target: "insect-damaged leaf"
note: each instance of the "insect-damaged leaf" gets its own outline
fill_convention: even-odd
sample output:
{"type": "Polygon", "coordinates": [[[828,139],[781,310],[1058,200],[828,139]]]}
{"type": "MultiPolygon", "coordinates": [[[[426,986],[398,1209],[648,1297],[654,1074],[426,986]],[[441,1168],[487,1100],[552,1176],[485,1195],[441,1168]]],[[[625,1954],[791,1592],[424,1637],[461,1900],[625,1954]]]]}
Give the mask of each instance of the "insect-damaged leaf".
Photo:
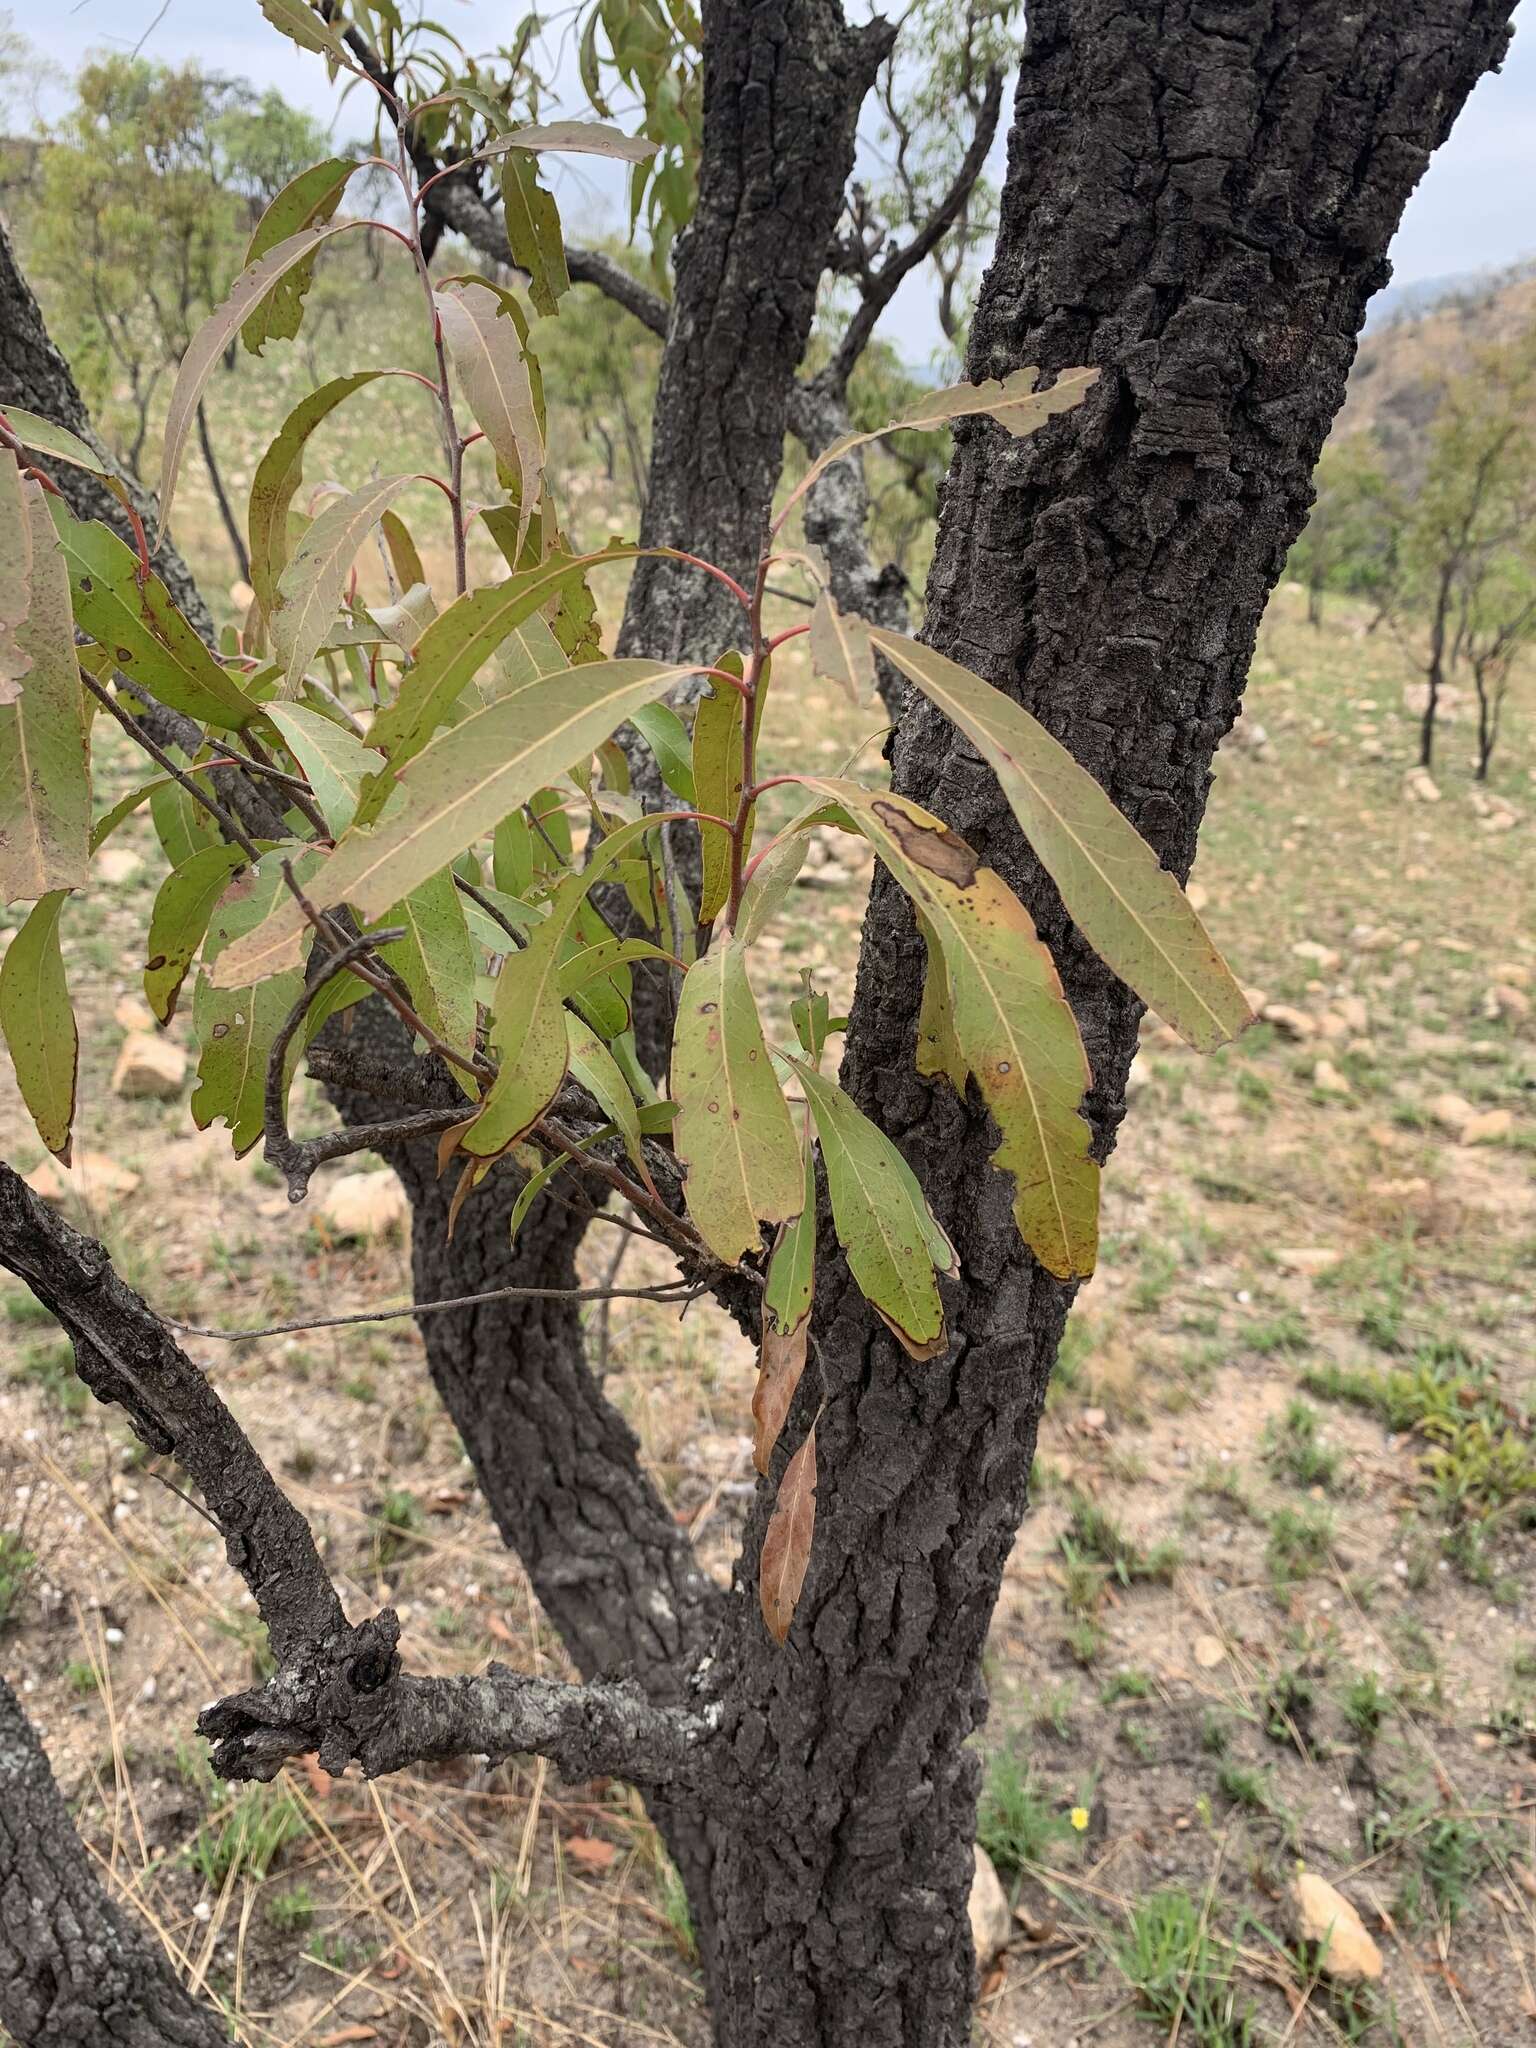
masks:
{"type": "Polygon", "coordinates": [[[522,314],[511,297],[476,279],[449,281],[433,293],[440,324],[469,408],[495,455],[509,489],[515,489],[519,511],[516,549],[518,553],[543,487],[545,448],[536,372],[526,351],[527,333],[522,314]]]}
{"type": "Polygon", "coordinates": [[[296,696],[307,666],[324,643],[337,613],[348,574],[362,542],[381,514],[415,478],[408,474],[376,480],[345,497],[329,502],[308,527],[278,579],[275,605],[269,622],[274,649],[285,670],[284,694],[296,696]]]}
{"type": "Polygon", "coordinates": [[[381,756],[320,710],[305,704],[274,704],[266,707],[266,716],[282,735],[283,741],[308,780],[317,805],[333,837],[340,835],[352,820],[364,779],[384,766],[381,756]]]}
{"type": "MultiPolygon", "coordinates": [[[[332,158],[301,171],[278,192],[261,217],[245,253],[246,269],[289,236],[332,220],[348,182],[359,165],[352,159],[332,158]]],[[[291,339],[298,334],[303,315],[303,300],[313,279],[313,259],[295,266],[280,280],[241,327],[242,344],[250,352],[259,356],[267,339],[291,339]]]]}
{"type": "Polygon", "coordinates": [[[1252,1019],[1247,1001],[1177,882],[1093,777],[1030,714],[970,671],[906,637],[872,628],[872,642],[977,746],[992,767],[1023,830],[1082,933],[1111,969],[1196,1048],[1207,1052],[1230,1040],[1252,1019]]]}
{"type": "Polygon", "coordinates": [[[193,853],[167,876],[160,886],[151,916],[143,981],[146,1000],[159,1023],[167,1024],[173,1014],[184,977],[205,936],[214,909],[233,877],[248,858],[240,848],[217,844],[193,853]]]}
{"type": "MultiPolygon", "coordinates": [[[[275,285],[298,265],[311,262],[315,252],[330,238],[364,222],[349,220],[306,228],[277,243],[236,278],[225,301],[208,317],[192,340],[180,364],[168,408],[159,488],[160,512],[157,545],[164,539],[184,451],[207,383],[223,353],[275,285]]],[[[297,0],[289,0],[295,12],[308,16],[318,30],[326,26],[297,0]]]]}
{"type": "Polygon", "coordinates": [[[1015,1181],[1014,1215],[1021,1234],[1044,1265],[1061,1278],[1091,1273],[1096,1258],[1099,1173],[1079,1106],[1091,1078],[1078,1029],[1047,947],[1040,941],[1025,907],[995,872],[982,866],[964,840],[912,801],[832,778],[807,778],[807,785],[831,797],[868,840],[914,902],[931,952],[919,1027],[919,1066],[925,1072],[945,1071],[963,1092],[966,1069],[974,1074],[999,1127],[1001,1142],[993,1158],[1015,1181]]]}
{"type": "Polygon", "coordinates": [[[78,1062],[78,1036],[63,966],[59,928],[60,913],[68,891],[57,890],[38,899],[0,960],[0,1031],[8,1047],[22,1098],[46,1148],[68,1164],[78,1062]]]}
{"type": "MultiPolygon", "coordinates": [[[[312,881],[307,892],[319,909],[347,901],[369,922],[453,860],[480,836],[607,738],[637,708],[695,670],[693,666],[632,659],[590,664],[531,684],[442,734],[405,766],[403,795],[368,829],[351,828],[312,881]]],[[[263,978],[295,963],[306,921],[300,906],[282,902],[263,926],[231,947],[214,972],[220,986],[263,978]]]]}
{"type": "Polygon", "coordinates": [[[33,483],[22,494],[28,569],[24,615],[16,626],[14,646],[24,665],[21,686],[12,702],[0,701],[0,901],[39,898],[51,891],[83,886],[87,878],[91,807],[87,733],[66,569],[42,489],[33,483]]]}
{"type": "Polygon", "coordinates": [[[671,1094],[680,1105],[674,1136],[677,1155],[687,1166],[686,1200],[691,1218],[713,1253],[726,1265],[735,1265],[745,1252],[761,1248],[759,1220],[785,1222],[802,1210],[805,1184],[798,1137],[770,1061],[741,946],[731,941],[718,943],[684,976],[671,1056],[671,1094]]]}
{"type": "Polygon", "coordinates": [[[867,1299],[911,1356],[923,1360],[941,1354],[947,1343],[944,1314],[934,1275],[954,1272],[957,1258],[947,1236],[932,1216],[913,1173],[898,1150],[841,1089],[801,1061],[790,1059],[788,1063],[803,1085],[816,1122],[837,1235],[854,1278],[867,1299]]]}
{"type": "Polygon", "coordinates": [[[645,161],[654,156],[661,145],[644,137],[631,137],[604,123],[573,121],[524,126],[502,135],[486,146],[482,154],[493,156],[508,151],[575,153],[592,154],[615,160],[633,163],[645,161]]]}
{"type": "Polygon", "coordinates": [[[815,1424],[784,1470],[760,1555],[759,1577],[761,1610],[770,1633],[781,1646],[786,1640],[804,1584],[814,1537],[817,1482],[815,1424]]]}
{"type": "Polygon", "coordinates": [[[809,466],[786,502],[778,522],[833,464],[857,449],[893,433],[934,428],[961,417],[987,414],[1002,423],[1015,438],[1030,434],[1054,415],[1078,406],[1101,374],[1096,368],[1073,368],[1060,371],[1050,389],[1038,392],[1033,388],[1039,373],[1033,367],[1024,366],[1002,379],[959,385],[924,394],[899,417],[874,430],[850,433],[832,444],[809,466]]]}
{"type": "Polygon", "coordinates": [[[857,615],[841,612],[829,590],[824,588],[818,594],[811,617],[808,645],[814,672],[839,684],[855,704],[873,694],[876,686],[875,662],[867,623],[857,615]]]}
{"type": "Polygon", "coordinates": [[[163,582],[153,574],[141,584],[138,557],[113,531],[97,522],[76,520],[59,499],[50,499],[50,511],[61,545],[72,591],[75,621],[81,631],[105,649],[124,676],[140,683],[156,700],[200,722],[226,729],[242,729],[260,708],[246,697],[175,606],[163,582]]]}

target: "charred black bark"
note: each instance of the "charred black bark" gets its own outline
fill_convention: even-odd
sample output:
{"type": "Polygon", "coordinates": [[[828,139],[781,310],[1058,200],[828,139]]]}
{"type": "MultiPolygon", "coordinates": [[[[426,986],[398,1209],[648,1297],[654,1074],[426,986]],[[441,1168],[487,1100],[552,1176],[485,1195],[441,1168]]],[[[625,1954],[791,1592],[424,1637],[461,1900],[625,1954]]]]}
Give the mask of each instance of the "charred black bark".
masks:
{"type": "MultiPolygon", "coordinates": [[[[1508,0],[1382,0],[1344,11],[1291,0],[1035,0],[1018,91],[999,241],[971,338],[970,376],[1098,362],[1106,376],[1084,408],[1018,444],[986,423],[961,431],[943,505],[926,637],[1030,707],[1100,779],[1173,870],[1188,872],[1217,743],[1235,718],[1262,608],[1309,506],[1311,470],[1339,402],[1368,297],[1387,277],[1384,253],[1406,198],[1468,91],[1506,45],[1508,0]]],[[[832,1258],[817,1321],[828,1404],[818,1426],[820,1526],[801,1608],[783,1653],[744,1619],[715,1675],[742,1780],[771,1789],[771,1824],[719,1831],[710,1881],[731,1937],[716,2026],[727,2048],[957,2048],[969,2038],[972,1968],[966,1914],[976,1766],[964,1743],[986,1711],[979,1665],[1001,1572],[1025,1506],[1038,1417],[1071,1295],[1019,1247],[981,1108],[917,1077],[912,1059],[923,954],[903,897],[884,875],[873,891],[842,1080],[903,1146],[961,1252],[949,1362],[914,1365],[871,1318],[832,1258]]],[[[1022,894],[1057,957],[1094,1064],[1090,1105],[1101,1153],[1113,1143],[1140,1007],[1082,943],[973,750],[913,693],[893,746],[895,785],[944,815],[1022,894]]],[[[795,1448],[823,1391],[810,1372],[779,1459],[795,1448]]],[[[739,1594],[746,1608],[767,1508],[758,1502],[739,1594]]]]}
{"type": "MultiPolygon", "coordinates": [[[[882,22],[852,28],[836,0],[716,0],[704,10],[705,123],[696,213],[677,246],[675,288],[653,422],[651,464],[642,543],[683,547],[749,580],[763,542],[766,515],[781,467],[791,389],[809,336],[826,255],[852,168],[857,117],[894,33],[882,22]]],[[[731,594],[682,564],[641,561],[631,585],[618,651],[674,659],[706,657],[742,639],[743,620],[731,594]]]]}
{"type": "Polygon", "coordinates": [[[228,2048],[228,2032],[215,2011],[192,2000],[157,1943],[113,1904],[95,1876],[40,1745],[11,1688],[0,1677],[0,2027],[22,2048],[228,2048]]]}

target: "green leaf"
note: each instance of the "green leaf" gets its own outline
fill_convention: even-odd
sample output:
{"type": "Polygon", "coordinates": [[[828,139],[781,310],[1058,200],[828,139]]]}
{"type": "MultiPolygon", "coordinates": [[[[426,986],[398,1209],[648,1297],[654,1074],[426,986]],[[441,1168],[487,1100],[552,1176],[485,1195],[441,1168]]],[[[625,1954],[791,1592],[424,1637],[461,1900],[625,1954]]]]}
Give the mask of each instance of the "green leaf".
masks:
{"type": "Polygon", "coordinates": [[[335,63],[356,69],[337,31],[308,5],[306,0],[259,0],[262,12],[269,22],[303,49],[324,54],[335,63]]]}
{"type": "Polygon", "coordinates": [[[607,1046],[585,1022],[567,1009],[564,1014],[568,1040],[570,1075],[589,1092],[622,1137],[627,1153],[648,1185],[652,1182],[642,1151],[638,1107],[621,1070],[607,1046]]]}
{"type": "Polygon", "coordinates": [[[158,792],[174,786],[173,777],[160,776],[129,791],[106,811],[93,821],[89,849],[93,856],[120,825],[158,792]]]}
{"type": "Polygon", "coordinates": [[[59,928],[61,908],[69,891],[59,889],[38,899],[0,960],[0,1031],[9,1049],[21,1096],[46,1148],[65,1162],[69,1162],[78,1062],[78,1036],[63,965],[59,928]]]}
{"type": "Polygon", "coordinates": [[[816,1220],[816,1197],[814,1164],[807,1147],[802,1147],[803,1205],[798,1215],[781,1227],[769,1259],[763,1303],[765,1317],[780,1334],[787,1336],[810,1315],[814,1291],[816,1220]]]}
{"type": "MultiPolygon", "coordinates": [[[[198,1129],[206,1129],[218,1118],[229,1126],[235,1155],[243,1156],[263,1133],[266,1066],[274,1038],[303,989],[303,973],[298,967],[257,984],[215,987],[207,970],[267,915],[277,894],[287,895],[281,860],[289,858],[302,885],[317,855],[284,845],[266,853],[259,865],[248,867],[232,882],[214,912],[194,996],[193,1023],[201,1054],[190,1109],[198,1129]]],[[[297,1033],[289,1057],[289,1073],[299,1053],[297,1033]]]]}
{"type": "Polygon", "coordinates": [[[467,404],[496,457],[507,487],[515,491],[519,509],[518,550],[543,489],[545,450],[540,404],[527,350],[527,327],[514,299],[477,279],[445,283],[433,293],[439,322],[467,404]]]}
{"type": "Polygon", "coordinates": [[[948,1072],[963,1095],[965,1070],[973,1072],[1002,1137],[992,1160],[1015,1179],[1014,1216],[1022,1236],[1048,1270],[1063,1278],[1091,1274],[1096,1259],[1099,1170],[1090,1153],[1091,1132],[1079,1109],[1091,1077],[1081,1039],[1049,951],[1037,936],[1027,910],[995,872],[982,866],[966,841],[914,802],[831,778],[807,778],[807,785],[826,794],[850,817],[913,900],[930,946],[930,965],[919,1029],[919,1070],[948,1072]]]}
{"type": "MultiPolygon", "coordinates": [[[[0,449],[0,707],[15,703],[20,683],[31,664],[31,657],[15,643],[15,632],[25,619],[31,603],[32,569],[32,523],[17,457],[9,448],[0,449]]],[[[49,538],[56,545],[50,525],[49,538]]]]}
{"type": "MultiPolygon", "coordinates": [[[[408,590],[428,582],[420,556],[408,529],[396,513],[387,511],[382,514],[380,523],[396,582],[401,589],[408,590]]],[[[380,373],[406,375],[410,373],[396,371],[380,373]]]]}
{"type": "Polygon", "coordinates": [[[561,977],[567,961],[572,932],[593,887],[652,824],[645,818],[623,828],[599,844],[586,868],[561,880],[552,895],[547,915],[532,927],[525,949],[506,958],[497,980],[490,1027],[490,1046],[499,1066],[497,1076],[486,1091],[479,1116],[461,1138],[462,1149],[482,1157],[503,1152],[543,1112],[563,1084],[571,1051],[562,1005],[561,977]]]}
{"type": "Polygon", "coordinates": [[[549,317],[558,313],[558,299],[571,287],[559,215],[554,198],[540,182],[536,159],[525,151],[513,150],[503,155],[501,169],[505,227],[512,262],[527,275],[530,300],[536,312],[549,317]]]}
{"type": "Polygon", "coordinates": [[[353,817],[364,778],[382,767],[381,757],[328,715],[306,704],[273,704],[265,712],[309,782],[318,807],[333,837],[339,837],[353,817]]]}
{"type": "Polygon", "coordinates": [[[28,540],[27,605],[15,632],[15,650],[24,665],[22,685],[11,703],[0,701],[0,900],[22,900],[85,885],[88,872],[91,801],[87,727],[75,645],[67,571],[41,487],[31,484],[22,503],[28,540]]]}
{"type": "MultiPolygon", "coordinates": [[[[641,704],[661,694],[696,667],[631,659],[592,664],[534,683],[472,716],[434,741],[404,769],[404,794],[370,830],[350,829],[314,879],[309,894],[320,909],[348,902],[369,922],[444,866],[557,774],[587,755],[641,704]]],[[[306,922],[299,905],[281,903],[263,928],[241,941],[218,967],[219,982],[262,978],[294,964],[306,922]]]]}
{"type": "MultiPolygon", "coordinates": [[[[450,869],[445,869],[396,904],[384,915],[384,926],[405,925],[406,936],[381,948],[381,957],[401,976],[417,1015],[443,1039],[466,1056],[474,1052],[476,1016],[474,957],[461,896],[450,869]]],[[[456,1080],[466,1086],[466,1079],[454,1070],[456,1080]]]]}
{"type": "Polygon", "coordinates": [[[194,852],[164,879],[157,894],[150,922],[143,984],[147,1003],[160,1024],[168,1024],[175,1010],[180,989],[191,962],[203,942],[214,909],[248,858],[240,848],[219,844],[194,852]]]}
{"type": "Polygon", "coordinates": [[[916,1179],[900,1152],[841,1089],[803,1062],[790,1058],[786,1062],[802,1082],[816,1123],[837,1235],[853,1276],[867,1300],[914,1359],[929,1359],[944,1352],[948,1339],[934,1271],[950,1275],[958,1266],[952,1245],[931,1214],[916,1179]]]}
{"type": "Polygon", "coordinates": [[[631,721],[651,750],[664,781],[689,808],[698,807],[691,759],[691,742],[687,729],[675,711],[665,704],[656,704],[640,708],[631,721]]]}
{"type": "Polygon", "coordinates": [[[735,929],[742,943],[751,946],[760,940],[787,899],[799,874],[807,852],[807,841],[803,833],[788,832],[763,852],[744,887],[735,929]]]}
{"type": "MultiPolygon", "coordinates": [[[[284,240],[302,230],[329,222],[336,212],[346,186],[358,166],[354,159],[332,158],[301,171],[270,202],[257,225],[244,257],[247,269],[284,240]]],[[[298,334],[303,315],[303,300],[313,279],[313,259],[295,266],[280,281],[241,327],[242,342],[248,351],[259,356],[267,339],[291,339],[298,334]]]]}
{"type": "MultiPolygon", "coordinates": [[[[632,559],[642,551],[625,543],[582,557],[553,554],[536,568],[517,573],[503,582],[466,592],[449,605],[423,634],[395,702],[380,709],[366,738],[398,768],[418,752],[451,712],[468,685],[512,633],[594,564],[632,559]]],[[[361,822],[368,822],[369,804],[365,797],[361,822]]]]}
{"type": "Polygon", "coordinates": [[[741,945],[722,940],[688,970],[683,982],[672,1048],[670,1093],[680,1106],[675,1131],[676,1154],[687,1167],[686,1197],[690,1216],[711,1251],[727,1266],[735,1266],[746,1252],[762,1248],[758,1221],[784,1222],[801,1212],[805,1186],[799,1139],[770,1061],[741,945]]]}
{"type": "MultiPolygon", "coordinates": [[[[156,836],[170,866],[174,868],[183,864],[202,848],[219,844],[219,829],[207,811],[193,799],[189,791],[175,778],[167,778],[150,790],[151,816],[156,836]]],[[[172,744],[165,751],[178,766],[187,766],[186,756],[172,744]]]]}
{"type": "Polygon", "coordinates": [[[1247,1001],[1180,887],[1094,778],[1030,714],[972,672],[903,636],[871,628],[871,640],[977,747],[989,762],[1018,821],[1080,930],[1110,968],[1197,1049],[1209,1052],[1237,1035],[1252,1018],[1247,1001]]]}
{"type": "MultiPolygon", "coordinates": [[[[510,1218],[510,1238],[515,1242],[520,1227],[538,1196],[560,1172],[571,1165],[568,1154],[558,1153],[529,1175],[517,1196],[510,1218]]],[[[617,1133],[613,1124],[606,1124],[577,1140],[571,1150],[582,1154],[617,1133]]]]}
{"type": "Polygon", "coordinates": [[[2,413],[16,436],[26,447],[85,470],[104,482],[119,482],[95,450],[69,430],[36,414],[6,403],[2,413]]]}
{"type": "Polygon", "coordinates": [[[368,532],[383,511],[415,478],[409,474],[376,480],[343,498],[331,500],[308,527],[278,579],[276,602],[269,622],[275,654],[285,667],[284,692],[289,697],[296,695],[308,665],[324,642],[335,619],[351,566],[368,532]]]}
{"type": "MultiPolygon", "coordinates": [[[[742,747],[745,707],[741,693],[720,679],[713,679],[695,707],[692,760],[697,809],[734,822],[742,793],[742,747]]],[[[702,872],[699,923],[710,924],[730,899],[732,841],[719,827],[705,825],[700,828],[702,872]]],[[[738,674],[742,668],[739,654],[724,655],[717,665],[738,674]]]]}
{"type": "MultiPolygon", "coordinates": [[[[269,614],[276,601],[276,582],[288,558],[288,521],[290,508],[303,479],[303,460],[309,438],[336,407],[355,392],[383,378],[408,376],[403,370],[378,369],[337,377],[309,393],[292,411],[258,465],[250,489],[248,517],[250,579],[264,613],[269,614]]],[[[422,578],[401,579],[406,587],[422,578]]]]}
{"type": "MultiPolygon", "coordinates": [[[[306,228],[277,243],[236,278],[224,302],[204,321],[182,357],[168,407],[159,487],[160,515],[156,546],[164,540],[183,455],[207,383],[224,352],[277,283],[300,264],[310,264],[317,249],[335,235],[368,223],[351,219],[306,228]]],[[[275,5],[290,5],[320,28],[325,25],[297,0],[263,0],[264,10],[275,5]]]]}
{"type": "Polygon", "coordinates": [[[95,521],[77,521],[59,499],[49,499],[50,511],[60,540],[72,592],[75,621],[81,631],[107,651],[122,674],[160,702],[199,722],[240,731],[260,708],[246,697],[176,608],[163,582],[155,575],[140,583],[138,557],[113,531],[95,521]]]}

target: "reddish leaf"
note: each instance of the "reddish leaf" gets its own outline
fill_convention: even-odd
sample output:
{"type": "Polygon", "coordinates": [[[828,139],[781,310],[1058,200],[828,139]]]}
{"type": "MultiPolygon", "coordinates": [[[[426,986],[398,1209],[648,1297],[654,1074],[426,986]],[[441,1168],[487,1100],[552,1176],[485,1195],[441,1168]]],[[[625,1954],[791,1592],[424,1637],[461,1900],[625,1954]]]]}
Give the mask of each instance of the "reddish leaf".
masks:
{"type": "Polygon", "coordinates": [[[760,1602],[769,1632],[780,1645],[786,1640],[808,1567],[814,1531],[817,1476],[815,1445],[815,1425],[785,1469],[763,1544],[760,1561],[760,1602]]]}
{"type": "Polygon", "coordinates": [[[759,1474],[767,1475],[771,1453],[783,1426],[806,1363],[810,1316],[803,1316],[786,1335],[780,1333],[772,1316],[765,1313],[760,1354],[760,1371],[751,1407],[754,1421],[754,1464],[759,1474]]]}

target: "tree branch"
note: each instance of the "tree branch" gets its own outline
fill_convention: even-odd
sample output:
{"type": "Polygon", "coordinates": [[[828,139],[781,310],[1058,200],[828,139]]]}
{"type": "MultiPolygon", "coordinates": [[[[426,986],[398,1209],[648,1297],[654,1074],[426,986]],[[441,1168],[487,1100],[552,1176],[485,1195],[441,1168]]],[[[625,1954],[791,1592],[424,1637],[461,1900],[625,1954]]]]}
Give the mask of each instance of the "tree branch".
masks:
{"type": "Polygon", "coordinates": [[[868,344],[877,323],[903,280],[928,257],[964,210],[980,176],[997,131],[1002,97],[1002,73],[991,71],[970,144],[946,194],[909,242],[891,252],[865,282],[858,306],[832,358],[815,381],[843,393],[853,369],[868,344]]]}
{"type": "Polygon", "coordinates": [[[24,1280],[72,1339],[79,1375],[99,1400],[122,1405],[136,1433],[155,1452],[174,1456],[199,1489],[267,1629],[278,1670],[264,1686],[217,1702],[199,1715],[198,1730],[214,1742],[213,1766],[227,1778],[271,1778],[287,1756],[314,1750],[333,1776],[357,1758],[370,1776],[420,1760],[527,1750],[548,1756],[564,1770],[669,1785],[691,1775],[711,1723],[679,1707],[653,1708],[637,1690],[611,1684],[589,1687],[525,1679],[497,1665],[476,1678],[432,1679],[402,1674],[397,1653],[399,1619],[389,1608],[357,1625],[349,1624],[304,1517],[283,1492],[224,1403],[153,1311],[116,1275],[106,1250],[53,1213],[5,1162],[0,1162],[0,1264],[24,1280]]]}

